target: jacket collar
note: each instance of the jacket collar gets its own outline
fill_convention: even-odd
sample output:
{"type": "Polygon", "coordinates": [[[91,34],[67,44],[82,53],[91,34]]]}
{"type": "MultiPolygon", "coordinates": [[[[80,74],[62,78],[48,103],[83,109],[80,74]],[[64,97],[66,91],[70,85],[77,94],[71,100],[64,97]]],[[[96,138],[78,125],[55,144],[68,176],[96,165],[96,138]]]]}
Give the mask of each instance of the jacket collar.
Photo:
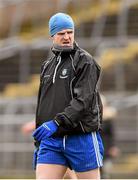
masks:
{"type": "Polygon", "coordinates": [[[54,45],[51,49],[53,53],[57,56],[60,54],[60,55],[65,54],[71,54],[75,52],[78,46],[79,45],[75,42],[74,41],[73,48],[63,48],[63,49],[60,47],[54,47],[54,45]]]}

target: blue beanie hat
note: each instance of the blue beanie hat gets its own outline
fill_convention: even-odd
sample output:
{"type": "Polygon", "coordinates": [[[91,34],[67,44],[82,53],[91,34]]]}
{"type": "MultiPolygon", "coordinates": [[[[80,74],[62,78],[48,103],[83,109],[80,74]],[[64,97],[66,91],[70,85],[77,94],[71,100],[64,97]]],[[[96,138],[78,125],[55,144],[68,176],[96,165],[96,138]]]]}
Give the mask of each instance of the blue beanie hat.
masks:
{"type": "Polygon", "coordinates": [[[62,13],[58,13],[54,15],[50,18],[49,23],[49,31],[51,36],[55,35],[56,33],[65,29],[74,29],[74,23],[72,19],[68,14],[62,13]]]}

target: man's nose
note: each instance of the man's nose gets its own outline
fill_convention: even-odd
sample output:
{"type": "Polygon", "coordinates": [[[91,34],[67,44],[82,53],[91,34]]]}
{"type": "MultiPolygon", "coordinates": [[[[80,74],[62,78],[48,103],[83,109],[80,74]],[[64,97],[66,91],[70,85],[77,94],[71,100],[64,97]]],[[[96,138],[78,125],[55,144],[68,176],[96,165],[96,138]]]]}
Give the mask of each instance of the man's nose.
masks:
{"type": "Polygon", "coordinates": [[[64,34],[64,39],[68,39],[69,38],[69,34],[67,33],[64,34]]]}

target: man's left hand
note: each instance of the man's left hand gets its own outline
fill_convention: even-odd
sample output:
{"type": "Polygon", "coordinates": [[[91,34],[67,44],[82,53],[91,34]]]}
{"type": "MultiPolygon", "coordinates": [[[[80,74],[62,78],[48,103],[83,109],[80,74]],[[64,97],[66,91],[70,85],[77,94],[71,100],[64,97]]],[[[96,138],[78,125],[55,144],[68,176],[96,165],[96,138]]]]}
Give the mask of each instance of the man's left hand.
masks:
{"type": "Polygon", "coordinates": [[[42,142],[40,141],[46,138],[46,137],[50,137],[53,133],[57,131],[58,127],[56,123],[55,124],[54,120],[49,120],[51,121],[45,122],[33,132],[32,136],[35,137],[33,138],[39,142],[42,142]]]}

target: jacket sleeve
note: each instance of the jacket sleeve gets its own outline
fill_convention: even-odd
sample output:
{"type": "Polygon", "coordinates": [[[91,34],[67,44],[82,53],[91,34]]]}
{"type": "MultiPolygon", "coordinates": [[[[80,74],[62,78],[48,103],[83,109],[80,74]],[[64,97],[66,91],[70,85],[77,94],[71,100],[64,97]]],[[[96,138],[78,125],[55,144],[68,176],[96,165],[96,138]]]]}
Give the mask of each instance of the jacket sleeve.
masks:
{"type": "Polygon", "coordinates": [[[94,60],[92,63],[84,63],[82,67],[77,70],[77,74],[76,77],[73,82],[72,87],[72,91],[73,97],[69,105],[64,110],[64,112],[58,113],[55,118],[56,123],[60,126],[62,126],[66,128],[74,128],[78,126],[79,120],[84,112],[90,108],[92,104],[93,96],[96,86],[97,82],[99,78],[98,71],[98,67],[94,60]]]}

